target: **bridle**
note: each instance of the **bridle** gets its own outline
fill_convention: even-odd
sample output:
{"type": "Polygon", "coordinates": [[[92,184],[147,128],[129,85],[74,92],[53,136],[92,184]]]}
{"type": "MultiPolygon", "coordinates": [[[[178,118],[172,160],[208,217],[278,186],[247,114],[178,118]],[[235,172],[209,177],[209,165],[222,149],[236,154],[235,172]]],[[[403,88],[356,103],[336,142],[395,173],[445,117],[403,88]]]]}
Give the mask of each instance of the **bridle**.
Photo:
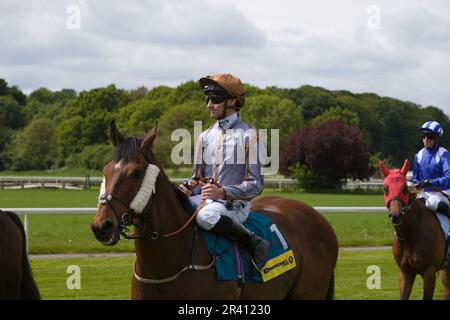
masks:
{"type": "Polygon", "coordinates": [[[404,217],[411,209],[411,201],[408,201],[408,204],[405,204],[403,200],[401,198],[394,196],[388,202],[387,207],[388,211],[388,215],[394,228],[396,235],[396,236],[399,241],[403,241],[406,239],[405,238],[401,233],[399,229],[399,228],[403,221],[404,217]],[[401,202],[403,206],[402,205],[402,209],[399,213],[399,222],[397,223],[396,224],[392,218],[392,214],[390,210],[390,205],[393,200],[396,200],[401,202]]]}
{"type": "MultiPolygon", "coordinates": [[[[182,231],[193,221],[205,202],[202,201],[190,218],[179,228],[172,232],[165,234],[161,234],[156,231],[152,231],[141,234],[130,234],[129,227],[133,226],[138,227],[142,227],[142,226],[135,222],[135,220],[140,219],[141,215],[131,208],[130,204],[117,197],[112,194],[105,192],[99,196],[99,205],[106,205],[113,211],[118,223],[118,228],[120,233],[124,238],[129,240],[136,239],[148,239],[155,240],[161,237],[168,237],[176,235],[182,231]],[[120,214],[113,204],[113,201],[116,201],[126,208],[126,211],[120,214]]],[[[193,188],[196,184],[207,180],[211,183],[211,178],[195,178],[191,180],[196,182],[191,184],[187,188],[193,188]]],[[[137,152],[141,154],[149,164],[151,163],[147,156],[143,152],[138,150],[137,152]]],[[[145,222],[143,228],[141,229],[145,230],[145,222]]]]}
{"type": "Polygon", "coordinates": [[[411,207],[411,202],[407,203],[409,204],[405,204],[405,202],[400,198],[395,196],[389,200],[387,205],[388,213],[389,218],[392,218],[392,214],[390,210],[390,205],[393,200],[396,200],[401,202],[402,204],[402,209],[399,213],[399,217],[401,218],[399,223],[393,223],[394,226],[400,226],[406,213],[410,211],[411,207]]]}

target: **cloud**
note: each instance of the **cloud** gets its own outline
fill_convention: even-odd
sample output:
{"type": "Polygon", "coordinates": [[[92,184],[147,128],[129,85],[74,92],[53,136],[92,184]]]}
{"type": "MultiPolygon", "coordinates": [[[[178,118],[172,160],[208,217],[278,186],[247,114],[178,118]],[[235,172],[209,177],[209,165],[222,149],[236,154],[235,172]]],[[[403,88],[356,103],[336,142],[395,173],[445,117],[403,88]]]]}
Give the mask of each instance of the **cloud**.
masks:
{"type": "Polygon", "coordinates": [[[205,0],[167,1],[160,0],[127,2],[99,0],[21,1],[3,0],[0,4],[0,29],[9,31],[0,33],[0,76],[28,91],[44,86],[53,89],[68,87],[82,90],[114,83],[118,86],[129,89],[139,86],[174,85],[209,74],[226,71],[240,76],[244,82],[260,86],[298,87],[304,84],[317,85],[332,89],[345,89],[358,92],[373,92],[426,105],[432,104],[442,108],[450,115],[450,74],[444,73],[450,62],[450,23],[446,15],[439,13],[449,6],[444,2],[438,2],[422,7],[418,1],[410,1],[407,5],[380,0],[381,16],[381,30],[371,30],[366,27],[368,1],[348,1],[345,10],[329,0],[321,0],[319,5],[327,7],[325,11],[302,2],[281,0],[277,6],[270,1],[262,1],[258,7],[246,1],[224,0],[212,2],[205,0]],[[69,14],[66,10],[69,5],[78,5],[81,13],[81,30],[69,30],[66,25],[69,14]]]}
{"type": "Polygon", "coordinates": [[[105,35],[127,41],[137,41],[155,45],[198,46],[209,46],[262,47],[266,39],[265,33],[243,17],[241,13],[234,7],[226,4],[214,4],[205,0],[177,1],[139,1],[131,4],[118,0],[112,1],[91,1],[82,12],[86,12],[86,29],[90,32],[100,35],[105,35]]]}

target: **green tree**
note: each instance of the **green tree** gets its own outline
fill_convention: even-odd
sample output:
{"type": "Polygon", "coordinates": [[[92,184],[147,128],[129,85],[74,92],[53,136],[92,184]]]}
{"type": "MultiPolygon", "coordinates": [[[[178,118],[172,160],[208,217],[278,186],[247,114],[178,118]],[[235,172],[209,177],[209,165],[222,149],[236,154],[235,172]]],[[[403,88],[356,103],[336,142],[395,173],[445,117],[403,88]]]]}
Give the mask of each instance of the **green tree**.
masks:
{"type": "Polygon", "coordinates": [[[23,107],[19,105],[17,101],[15,101],[12,97],[6,96],[0,96],[0,122],[1,126],[3,126],[14,129],[19,129],[25,125],[25,116],[23,111],[23,107]]]}
{"type": "Polygon", "coordinates": [[[80,166],[84,168],[95,170],[100,170],[112,159],[113,155],[113,148],[111,144],[97,144],[95,145],[91,145],[86,147],[81,153],[78,158],[80,162],[77,164],[73,163],[72,166],[80,166]]]}
{"type": "Polygon", "coordinates": [[[193,101],[189,101],[182,104],[172,107],[163,114],[158,122],[158,132],[154,150],[156,158],[167,168],[175,166],[171,159],[172,148],[181,141],[171,141],[172,132],[177,129],[185,129],[189,131],[191,136],[191,153],[193,156],[194,144],[194,121],[202,121],[202,129],[205,130],[214,123],[209,114],[204,104],[200,105],[193,101]]]}
{"type": "Polygon", "coordinates": [[[83,118],[80,116],[76,116],[63,121],[56,129],[56,139],[58,155],[58,166],[65,166],[65,159],[72,154],[76,154],[80,153],[85,145],[87,145],[87,139],[84,137],[82,129],[83,129],[83,118]]]}
{"type": "Polygon", "coordinates": [[[283,146],[290,134],[296,131],[300,128],[304,126],[304,123],[302,115],[292,101],[274,96],[264,95],[258,95],[247,98],[245,105],[241,111],[243,121],[251,123],[256,129],[279,129],[280,139],[280,146],[283,146]]]}
{"type": "Polygon", "coordinates": [[[340,120],[349,125],[357,127],[360,127],[360,121],[358,115],[354,112],[347,109],[343,109],[339,107],[334,107],[336,108],[331,108],[326,111],[312,120],[311,119],[310,125],[315,126],[319,124],[328,120],[333,119],[340,120]]]}
{"type": "Polygon", "coordinates": [[[17,133],[14,139],[11,156],[13,169],[18,170],[40,170],[49,169],[55,163],[56,157],[55,131],[51,121],[44,119],[33,119],[25,128],[17,133]]]}

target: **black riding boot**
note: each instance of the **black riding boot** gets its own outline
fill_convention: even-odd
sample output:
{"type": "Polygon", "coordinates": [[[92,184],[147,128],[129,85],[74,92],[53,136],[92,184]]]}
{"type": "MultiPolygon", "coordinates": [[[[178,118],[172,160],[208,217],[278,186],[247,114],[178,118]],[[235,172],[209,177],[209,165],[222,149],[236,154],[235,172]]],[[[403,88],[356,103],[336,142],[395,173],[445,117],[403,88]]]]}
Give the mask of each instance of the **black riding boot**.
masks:
{"type": "Polygon", "coordinates": [[[226,216],[221,216],[219,220],[216,224],[210,231],[219,234],[229,236],[234,238],[248,250],[251,254],[254,262],[257,268],[260,269],[263,267],[266,261],[268,252],[269,251],[270,243],[264,239],[256,235],[242,225],[234,222],[230,217],[226,216]]]}
{"type": "Polygon", "coordinates": [[[449,205],[444,202],[439,202],[438,206],[436,211],[439,213],[445,214],[446,216],[450,218],[449,207],[449,205]]]}

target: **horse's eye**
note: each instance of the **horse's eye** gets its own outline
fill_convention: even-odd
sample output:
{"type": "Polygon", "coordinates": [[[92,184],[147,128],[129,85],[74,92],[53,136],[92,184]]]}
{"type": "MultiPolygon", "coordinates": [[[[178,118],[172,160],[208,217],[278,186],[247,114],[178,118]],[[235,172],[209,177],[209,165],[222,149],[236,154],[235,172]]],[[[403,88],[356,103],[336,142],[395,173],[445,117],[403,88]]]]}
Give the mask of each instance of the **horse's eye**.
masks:
{"type": "Polygon", "coordinates": [[[408,188],[406,182],[402,187],[402,191],[404,195],[408,195],[408,188]]]}
{"type": "Polygon", "coordinates": [[[388,185],[384,185],[383,188],[383,190],[386,196],[388,196],[389,192],[389,186],[388,185]]]}
{"type": "Polygon", "coordinates": [[[131,178],[135,180],[140,180],[142,178],[143,174],[144,173],[140,170],[134,170],[132,174],[131,173],[131,178]]]}

